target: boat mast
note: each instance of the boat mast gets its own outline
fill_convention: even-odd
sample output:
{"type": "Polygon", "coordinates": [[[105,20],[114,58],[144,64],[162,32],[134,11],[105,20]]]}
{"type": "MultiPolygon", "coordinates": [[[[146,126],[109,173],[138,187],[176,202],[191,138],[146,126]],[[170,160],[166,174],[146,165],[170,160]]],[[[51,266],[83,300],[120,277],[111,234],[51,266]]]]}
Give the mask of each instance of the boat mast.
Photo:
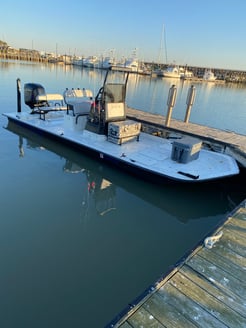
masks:
{"type": "Polygon", "coordinates": [[[165,53],[166,65],[168,62],[167,52],[166,37],[166,33],[165,28],[163,23],[163,29],[164,43],[165,53]]]}
{"type": "Polygon", "coordinates": [[[158,61],[159,67],[161,64],[161,59],[163,58],[161,58],[164,53],[164,49],[165,51],[165,62],[167,65],[167,51],[166,40],[166,36],[164,24],[163,23],[161,37],[160,41],[160,45],[158,61]]]}

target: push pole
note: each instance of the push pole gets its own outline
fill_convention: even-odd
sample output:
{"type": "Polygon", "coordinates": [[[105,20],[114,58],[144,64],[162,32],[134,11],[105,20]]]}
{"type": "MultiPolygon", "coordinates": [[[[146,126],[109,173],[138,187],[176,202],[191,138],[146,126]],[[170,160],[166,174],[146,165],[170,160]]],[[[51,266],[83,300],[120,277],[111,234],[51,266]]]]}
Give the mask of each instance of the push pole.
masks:
{"type": "Polygon", "coordinates": [[[195,98],[195,87],[192,85],[188,91],[186,103],[187,105],[186,113],[184,122],[187,123],[188,123],[190,115],[192,105],[193,105],[195,98]]]}
{"type": "Polygon", "coordinates": [[[18,78],[16,82],[17,82],[17,112],[19,112],[20,114],[21,110],[21,82],[19,78],[18,78]]]}
{"type": "Polygon", "coordinates": [[[170,124],[171,117],[173,108],[175,104],[176,99],[177,89],[175,85],[172,85],[172,86],[169,90],[168,98],[167,102],[168,110],[166,118],[166,123],[165,121],[166,126],[169,126],[170,124]]]}

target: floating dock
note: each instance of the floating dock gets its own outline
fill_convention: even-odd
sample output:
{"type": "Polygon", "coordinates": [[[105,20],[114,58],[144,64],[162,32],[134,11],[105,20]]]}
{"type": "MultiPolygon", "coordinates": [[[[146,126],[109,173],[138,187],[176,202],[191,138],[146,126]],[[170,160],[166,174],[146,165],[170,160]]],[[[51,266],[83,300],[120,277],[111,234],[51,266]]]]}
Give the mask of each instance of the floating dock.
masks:
{"type": "Polygon", "coordinates": [[[140,297],[126,309],[107,326],[109,328],[146,328],[154,327],[158,328],[213,327],[217,328],[222,327],[232,328],[239,327],[246,327],[246,282],[245,278],[246,270],[246,200],[236,208],[214,232],[211,236],[206,236],[203,242],[184,259],[168,274],[151,287],[140,297]],[[212,240],[215,244],[209,244],[212,240]]]}
{"type": "Polygon", "coordinates": [[[130,119],[136,120],[142,123],[143,130],[146,132],[159,134],[165,136],[172,133],[189,135],[200,139],[210,148],[216,151],[223,152],[230,155],[235,158],[242,167],[246,168],[246,135],[238,134],[232,131],[225,131],[197,124],[191,123],[186,123],[180,120],[172,119],[169,126],[165,126],[165,116],[150,113],[127,107],[127,117],[130,119]]]}

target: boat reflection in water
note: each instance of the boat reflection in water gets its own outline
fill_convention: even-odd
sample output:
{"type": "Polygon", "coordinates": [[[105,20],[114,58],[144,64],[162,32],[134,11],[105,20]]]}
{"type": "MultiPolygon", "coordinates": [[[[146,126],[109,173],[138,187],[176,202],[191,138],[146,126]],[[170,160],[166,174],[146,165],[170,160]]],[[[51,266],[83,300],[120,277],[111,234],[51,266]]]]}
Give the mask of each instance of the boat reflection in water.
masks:
{"type": "Polygon", "coordinates": [[[89,216],[89,211],[96,210],[97,214],[104,216],[113,210],[117,215],[117,190],[121,188],[140,199],[157,207],[182,222],[223,214],[227,211],[231,211],[242,199],[242,195],[238,189],[240,176],[202,185],[193,185],[185,186],[182,184],[171,185],[173,184],[159,185],[143,181],[123,172],[115,171],[104,163],[103,164],[84,155],[57,143],[42,136],[42,138],[34,133],[11,122],[8,122],[7,129],[19,136],[19,156],[24,157],[24,141],[26,138],[27,148],[41,148],[55,153],[64,160],[63,169],[64,173],[82,174],[86,179],[87,183],[85,189],[82,193],[83,197],[82,202],[83,211],[85,216],[84,219],[89,216]],[[237,185],[237,190],[233,187],[237,185]]]}

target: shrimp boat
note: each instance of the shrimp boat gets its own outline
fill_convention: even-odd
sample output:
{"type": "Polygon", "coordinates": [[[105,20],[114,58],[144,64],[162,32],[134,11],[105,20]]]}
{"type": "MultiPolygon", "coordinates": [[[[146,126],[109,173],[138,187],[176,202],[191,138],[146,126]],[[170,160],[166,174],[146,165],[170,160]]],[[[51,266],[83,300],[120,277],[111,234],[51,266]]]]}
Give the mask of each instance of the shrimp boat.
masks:
{"type": "Polygon", "coordinates": [[[17,97],[18,101],[17,112],[3,114],[11,122],[29,129],[41,135],[45,135],[59,142],[73,147],[79,151],[88,153],[98,160],[108,162],[114,167],[122,170],[126,170],[142,178],[162,183],[167,182],[197,183],[211,181],[239,174],[239,169],[235,160],[228,155],[204,149],[202,142],[198,139],[184,136],[177,139],[167,139],[152,135],[141,131],[141,122],[127,119],[126,112],[126,94],[128,75],[124,73],[124,79],[122,83],[108,82],[108,70],[103,84],[95,98],[90,90],[82,89],[66,89],[63,94],[46,94],[44,87],[36,83],[25,83],[24,88],[24,101],[27,106],[24,112],[21,108],[21,89],[20,80],[17,78],[17,97]]]}

